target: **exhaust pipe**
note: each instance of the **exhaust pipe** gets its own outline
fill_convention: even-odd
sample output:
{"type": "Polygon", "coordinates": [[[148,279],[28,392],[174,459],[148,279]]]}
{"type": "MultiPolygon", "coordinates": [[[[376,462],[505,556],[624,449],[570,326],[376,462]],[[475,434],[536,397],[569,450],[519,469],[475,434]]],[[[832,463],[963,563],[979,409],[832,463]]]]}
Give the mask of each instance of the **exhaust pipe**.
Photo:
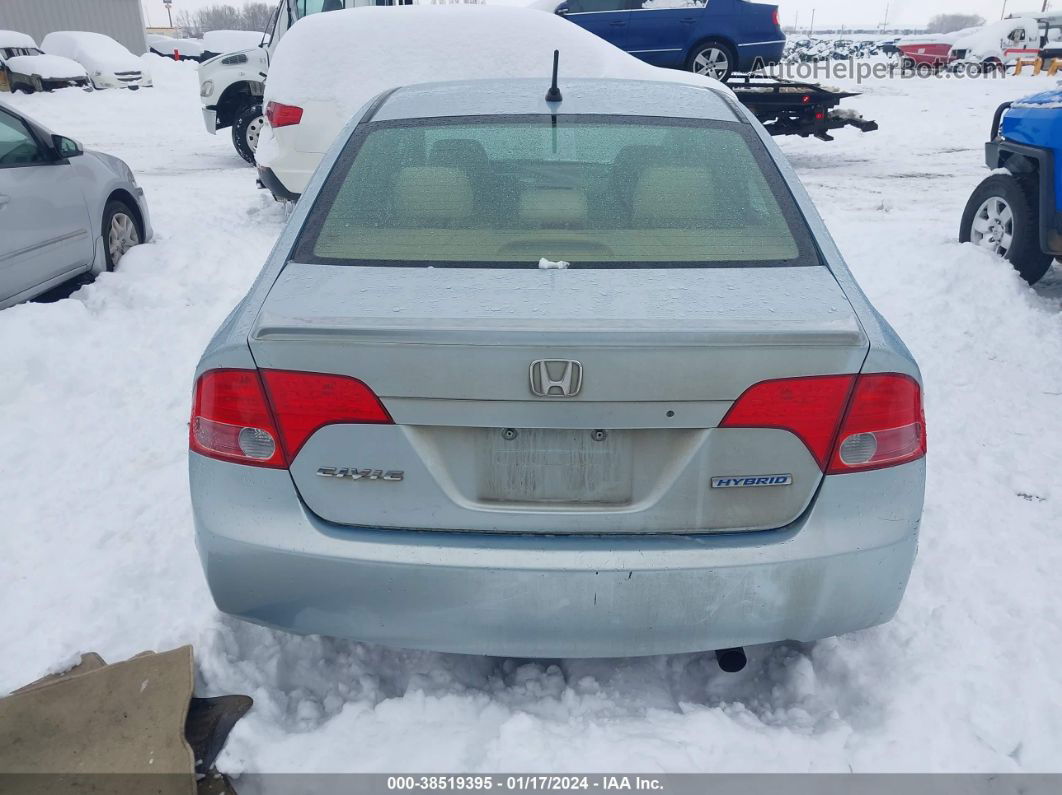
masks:
{"type": "Polygon", "coordinates": [[[747,663],[747,658],[743,648],[739,647],[720,650],[715,652],[718,665],[723,672],[730,673],[737,673],[744,669],[747,663]]]}

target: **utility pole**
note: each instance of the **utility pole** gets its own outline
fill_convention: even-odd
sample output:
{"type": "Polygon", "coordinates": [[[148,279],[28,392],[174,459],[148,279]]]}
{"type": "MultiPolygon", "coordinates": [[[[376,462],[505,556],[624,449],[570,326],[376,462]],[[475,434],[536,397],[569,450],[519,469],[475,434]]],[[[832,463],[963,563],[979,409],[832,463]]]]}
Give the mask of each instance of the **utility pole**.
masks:
{"type": "Polygon", "coordinates": [[[1004,0],[1003,5],[1003,10],[1001,15],[1001,19],[1004,19],[1006,16],[1006,12],[1008,1],[1009,0],[1004,0]]]}
{"type": "Polygon", "coordinates": [[[812,12],[811,25],[809,32],[809,37],[814,34],[814,27],[815,23],[816,9],[813,8],[812,12]]]}
{"type": "Polygon", "coordinates": [[[163,0],[163,3],[166,9],[168,15],[169,25],[171,29],[173,28],[172,13],[172,0],[163,0]]]}
{"type": "Polygon", "coordinates": [[[883,33],[887,30],[889,14],[890,13],[891,3],[887,1],[886,3],[885,10],[884,19],[882,23],[882,31],[883,33]]]}

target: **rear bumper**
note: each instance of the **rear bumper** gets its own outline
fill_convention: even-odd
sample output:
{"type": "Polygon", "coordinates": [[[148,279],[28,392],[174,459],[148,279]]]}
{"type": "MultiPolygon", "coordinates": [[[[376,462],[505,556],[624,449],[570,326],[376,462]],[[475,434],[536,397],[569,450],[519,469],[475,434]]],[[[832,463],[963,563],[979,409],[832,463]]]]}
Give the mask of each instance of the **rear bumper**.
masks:
{"type": "Polygon", "coordinates": [[[212,594],[221,611],[255,622],[299,633],[339,636],[403,647],[463,653],[537,657],[606,657],[691,652],[788,640],[810,641],[887,622],[899,607],[916,551],[925,475],[924,461],[876,472],[826,478],[818,498],[801,519],[784,529],[736,536],[514,536],[344,527],[324,522],[307,510],[286,471],[248,469],[192,455],[189,462],[197,544],[212,594]]]}
{"type": "Polygon", "coordinates": [[[258,179],[262,186],[270,191],[274,198],[278,201],[297,201],[300,194],[290,191],[271,168],[258,166],[258,179]]]}

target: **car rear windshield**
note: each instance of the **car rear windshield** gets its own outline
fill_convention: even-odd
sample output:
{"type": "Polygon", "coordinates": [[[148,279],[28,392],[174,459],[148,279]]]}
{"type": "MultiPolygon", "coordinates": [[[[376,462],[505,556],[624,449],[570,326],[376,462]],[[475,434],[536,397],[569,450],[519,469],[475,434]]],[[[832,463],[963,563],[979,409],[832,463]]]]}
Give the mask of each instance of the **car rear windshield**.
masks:
{"type": "Polygon", "coordinates": [[[543,260],[566,263],[571,267],[682,267],[803,266],[819,264],[806,225],[773,162],[746,124],[625,117],[545,115],[520,117],[469,117],[364,124],[357,129],[317,197],[292,258],[300,262],[345,265],[463,267],[538,267],[543,260]]]}

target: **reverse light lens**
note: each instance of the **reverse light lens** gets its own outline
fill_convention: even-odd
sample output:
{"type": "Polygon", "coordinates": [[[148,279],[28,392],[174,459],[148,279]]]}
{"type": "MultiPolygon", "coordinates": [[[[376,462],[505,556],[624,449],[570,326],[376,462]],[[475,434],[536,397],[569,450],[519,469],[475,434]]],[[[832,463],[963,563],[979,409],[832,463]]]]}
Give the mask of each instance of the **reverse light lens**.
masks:
{"type": "Polygon", "coordinates": [[[276,443],[271,434],[261,429],[245,427],[241,429],[237,441],[241,452],[247,457],[259,460],[268,460],[274,456],[276,449],[276,443]]]}
{"type": "Polygon", "coordinates": [[[212,95],[214,90],[214,83],[210,80],[202,82],[200,95],[204,98],[212,95]]]}
{"type": "Polygon", "coordinates": [[[840,458],[847,465],[857,465],[866,463],[872,459],[876,453],[878,444],[876,436],[872,433],[861,433],[849,437],[840,445],[840,458]]]}
{"type": "Polygon", "coordinates": [[[266,119],[274,129],[301,124],[304,110],[300,107],[287,105],[273,101],[267,103],[266,114],[266,119]]]}

